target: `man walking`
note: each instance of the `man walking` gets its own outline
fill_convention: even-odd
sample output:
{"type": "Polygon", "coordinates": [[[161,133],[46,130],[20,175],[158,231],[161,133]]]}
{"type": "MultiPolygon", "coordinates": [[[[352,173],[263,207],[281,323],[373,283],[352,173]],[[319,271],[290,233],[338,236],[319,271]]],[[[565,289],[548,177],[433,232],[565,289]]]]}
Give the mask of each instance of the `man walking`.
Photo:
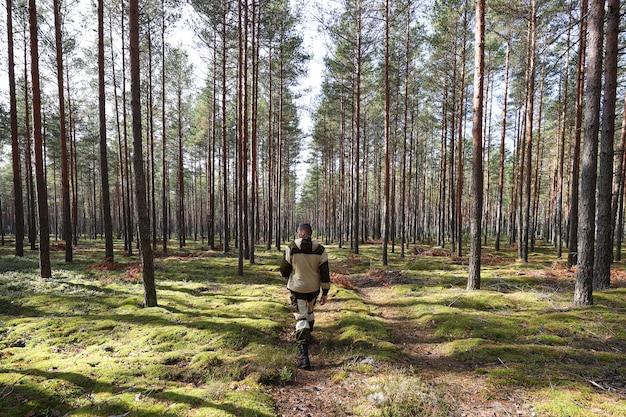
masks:
{"type": "Polygon", "coordinates": [[[281,276],[287,280],[287,287],[291,293],[291,303],[296,321],[296,342],[298,349],[298,359],[297,364],[298,368],[307,370],[311,369],[308,349],[314,324],[314,308],[321,290],[320,306],[327,302],[327,297],[330,286],[330,280],[328,256],[323,246],[311,238],[312,229],[309,223],[303,223],[298,227],[296,239],[286,248],[285,255],[280,267],[281,276]]]}

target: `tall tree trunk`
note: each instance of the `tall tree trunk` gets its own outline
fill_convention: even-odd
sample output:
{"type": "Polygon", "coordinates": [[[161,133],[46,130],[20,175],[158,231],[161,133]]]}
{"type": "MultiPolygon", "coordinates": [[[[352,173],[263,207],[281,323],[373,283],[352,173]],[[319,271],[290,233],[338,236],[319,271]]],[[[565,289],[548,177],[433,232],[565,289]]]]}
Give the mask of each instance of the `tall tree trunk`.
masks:
{"type": "Polygon", "coordinates": [[[570,192],[570,201],[568,244],[568,266],[574,266],[577,262],[579,213],[580,153],[582,129],[585,82],[586,52],[588,16],[587,18],[588,0],[581,0],[581,4],[579,38],[578,63],[577,72],[576,114],[574,134],[574,146],[571,157],[572,163],[572,168],[570,192]]]}
{"type": "Polygon", "coordinates": [[[536,4],[535,0],[531,0],[531,7],[529,23],[529,36],[528,61],[529,63],[528,72],[526,108],[526,128],[524,145],[526,145],[524,175],[525,173],[524,188],[524,199],[523,224],[521,254],[522,262],[528,263],[529,244],[531,224],[531,199],[532,177],[532,151],[534,128],[534,111],[536,64],[536,4]]]}
{"type": "Polygon", "coordinates": [[[213,48],[213,63],[212,86],[212,103],[210,136],[207,141],[209,147],[208,151],[207,164],[208,179],[207,180],[208,207],[207,226],[208,246],[211,250],[215,249],[215,163],[215,156],[217,133],[217,67],[218,63],[217,56],[217,47],[213,48]]]}
{"type": "Polygon", "coordinates": [[[161,86],[162,90],[161,99],[162,144],[162,197],[162,225],[163,229],[162,234],[162,247],[163,253],[167,253],[168,249],[169,225],[168,194],[168,186],[169,171],[167,160],[167,142],[166,103],[166,76],[165,72],[166,52],[166,46],[165,33],[166,29],[165,18],[165,0],[161,0],[161,11],[162,15],[161,28],[161,86]]]}
{"type": "Polygon", "coordinates": [[[457,170],[456,209],[457,236],[456,239],[456,256],[462,257],[463,229],[463,213],[462,206],[464,183],[464,132],[465,110],[465,88],[466,66],[467,45],[468,25],[468,2],[464,5],[463,30],[461,60],[461,70],[459,92],[460,90],[459,101],[458,126],[457,132],[458,136],[457,170]]]}
{"type": "MultiPolygon", "coordinates": [[[[103,0],[98,0],[98,62],[99,94],[100,154],[101,185],[102,191],[102,204],[105,238],[105,258],[112,260],[114,259],[113,244],[113,228],[112,224],[108,168],[107,146],[106,123],[106,111],[104,57],[104,21],[103,0]]],[[[69,216],[69,200],[66,209],[64,204],[64,210],[69,216]]],[[[71,229],[71,225],[67,224],[65,228],[66,231],[71,229]]],[[[59,49],[60,45],[60,35],[57,39],[59,49]]],[[[69,183],[67,189],[67,196],[69,199],[69,183]]],[[[62,133],[62,142],[66,141],[62,133]]],[[[64,126],[63,115],[61,125],[64,126]]],[[[65,194],[65,182],[64,184],[64,196],[65,194]]],[[[65,152],[63,156],[65,160],[65,152]]]]}
{"type": "Polygon", "coordinates": [[[578,218],[579,228],[578,253],[578,266],[574,297],[574,304],[580,306],[593,304],[593,283],[596,195],[598,144],[601,93],[602,85],[602,54],[603,50],[604,0],[591,1],[589,16],[588,75],[588,83],[585,95],[584,139],[582,152],[580,211],[578,218]]]}
{"type": "Polygon", "coordinates": [[[355,73],[355,95],[354,118],[353,137],[354,151],[353,155],[354,173],[353,206],[352,243],[352,252],[359,255],[359,229],[361,221],[360,218],[360,168],[361,116],[361,82],[362,60],[362,19],[361,0],[357,0],[357,25],[356,34],[357,38],[356,42],[355,73]]]}
{"type": "Polygon", "coordinates": [[[488,52],[485,65],[486,69],[484,94],[483,123],[483,165],[486,171],[483,176],[485,182],[484,189],[482,228],[481,234],[483,238],[483,245],[486,246],[489,235],[490,226],[490,222],[493,216],[490,211],[492,206],[491,191],[491,150],[492,148],[491,139],[493,103],[493,76],[491,56],[491,52],[488,52]]]}
{"type": "Polygon", "coordinates": [[[267,178],[267,219],[266,226],[267,230],[266,249],[270,251],[273,240],[274,222],[274,215],[275,211],[274,204],[274,196],[275,191],[273,190],[274,172],[273,166],[275,159],[273,152],[275,148],[274,143],[273,102],[273,72],[272,68],[273,56],[273,50],[271,41],[267,51],[268,71],[268,87],[267,95],[268,117],[267,121],[268,125],[267,144],[267,170],[266,174],[267,178]]]}
{"type": "Polygon", "coordinates": [[[127,238],[125,242],[128,255],[132,257],[133,251],[133,246],[132,242],[135,228],[133,223],[134,219],[132,215],[133,210],[132,189],[130,158],[128,142],[127,106],[126,81],[126,68],[125,37],[126,32],[124,24],[124,7],[122,4],[121,9],[121,23],[122,45],[122,112],[123,118],[122,123],[123,127],[124,149],[124,162],[126,177],[126,199],[128,203],[126,209],[126,214],[128,227],[127,234],[127,238]]]}
{"type": "Polygon", "coordinates": [[[480,269],[481,265],[481,229],[483,194],[483,151],[482,147],[483,139],[482,123],[483,113],[484,63],[485,31],[485,0],[478,0],[476,3],[475,46],[474,92],[472,142],[472,170],[471,193],[471,233],[469,267],[467,290],[480,289],[481,279],[480,269]]]}
{"type": "Polygon", "coordinates": [[[149,191],[150,211],[152,227],[151,228],[153,250],[156,251],[157,243],[156,199],[155,191],[156,173],[155,143],[154,132],[155,132],[154,125],[153,74],[153,64],[152,51],[153,47],[152,38],[152,19],[150,18],[147,25],[147,29],[148,69],[148,76],[147,101],[148,137],[149,154],[146,155],[148,162],[149,170],[149,191]]]}
{"type": "Polygon", "coordinates": [[[247,3],[242,5],[242,1],[238,1],[238,53],[237,86],[237,171],[236,180],[237,185],[236,189],[237,203],[236,218],[238,242],[238,275],[243,277],[243,264],[246,242],[244,230],[246,229],[245,220],[245,213],[246,207],[244,195],[244,189],[246,186],[245,176],[246,154],[246,133],[247,129],[246,122],[246,77],[247,25],[244,18],[244,9],[247,8],[247,3]]]}
{"type": "Polygon", "coordinates": [[[222,14],[222,32],[221,34],[222,44],[222,95],[222,159],[223,211],[223,252],[227,254],[230,250],[229,208],[228,207],[228,169],[227,146],[227,111],[226,107],[227,99],[227,85],[226,80],[227,76],[226,72],[227,68],[227,6],[225,2],[222,14]]]}
{"type": "Polygon", "coordinates": [[[616,171],[616,183],[614,186],[615,191],[613,197],[613,208],[612,212],[613,218],[613,223],[617,220],[615,250],[615,261],[621,261],[621,247],[623,231],[623,201],[625,184],[625,172],[624,168],[626,155],[625,148],[626,150],[626,96],[624,99],[624,108],[622,122],[620,144],[620,148],[617,154],[618,158],[618,167],[616,171]]]}
{"type": "Polygon", "coordinates": [[[63,54],[61,29],[60,0],[54,0],[53,5],[54,10],[55,32],[57,79],[59,102],[59,126],[61,161],[62,166],[61,171],[62,181],[62,209],[63,237],[65,241],[65,262],[72,262],[73,255],[72,250],[72,231],[70,201],[69,172],[69,168],[67,148],[66,119],[64,91],[64,79],[63,54]]]}
{"type": "Polygon", "coordinates": [[[67,104],[68,126],[70,147],[69,151],[70,173],[70,191],[72,199],[71,209],[72,213],[72,232],[74,245],[78,245],[78,240],[79,230],[78,225],[79,221],[78,214],[78,163],[77,158],[76,135],[72,114],[72,103],[70,93],[70,85],[68,75],[66,72],[66,88],[67,104]]]}
{"type": "Polygon", "coordinates": [[[344,242],[344,230],[347,235],[349,221],[348,220],[348,211],[346,207],[346,196],[345,161],[346,157],[345,152],[346,118],[345,101],[344,92],[341,90],[340,105],[340,132],[339,136],[340,144],[340,150],[339,154],[340,160],[339,190],[340,202],[340,221],[338,233],[339,237],[338,246],[342,249],[344,242]]]}
{"type": "MultiPolygon", "coordinates": [[[[113,83],[114,106],[116,125],[116,130],[118,150],[120,185],[120,193],[121,207],[120,207],[124,236],[125,249],[127,249],[128,236],[130,227],[127,215],[127,207],[129,203],[126,192],[127,187],[126,176],[127,176],[124,161],[125,149],[122,142],[122,136],[119,112],[119,102],[117,88],[117,75],[115,69],[115,62],[114,49],[111,47],[111,75],[113,83]]],[[[112,46],[113,44],[113,26],[112,21],[113,19],[112,12],[109,17],[109,37],[112,46]]]]}
{"type": "Polygon", "coordinates": [[[258,20],[257,15],[258,14],[256,2],[252,1],[250,5],[252,14],[251,23],[252,30],[251,41],[251,57],[252,61],[251,65],[252,73],[251,100],[251,121],[250,140],[251,156],[250,173],[251,177],[250,192],[249,229],[249,242],[250,240],[249,260],[251,264],[255,264],[255,245],[258,237],[257,230],[259,222],[258,207],[258,202],[259,198],[258,191],[258,145],[257,141],[258,91],[258,78],[259,74],[258,63],[258,41],[259,33],[257,23],[258,20]]]}
{"type": "Polygon", "coordinates": [[[541,188],[541,182],[542,176],[539,174],[543,172],[544,151],[545,147],[541,141],[543,110],[543,101],[544,81],[545,77],[543,71],[540,76],[541,80],[539,88],[539,107],[537,117],[537,131],[535,143],[536,143],[535,154],[535,164],[533,172],[532,191],[532,196],[530,212],[530,222],[529,237],[530,251],[534,251],[536,241],[539,218],[539,191],[541,188]]]}
{"type": "Polygon", "coordinates": [[[35,181],[33,171],[32,155],[33,151],[31,133],[31,117],[30,112],[31,106],[29,98],[29,93],[30,89],[28,85],[28,46],[27,44],[28,38],[25,31],[24,36],[24,107],[25,111],[24,118],[26,143],[25,148],[25,159],[27,198],[28,224],[28,237],[31,250],[36,250],[37,230],[36,221],[37,217],[36,210],[35,181]]]}
{"type": "Polygon", "coordinates": [[[619,11],[620,7],[619,0],[608,0],[606,40],[606,50],[604,70],[604,86],[602,111],[601,142],[600,147],[596,223],[597,227],[595,263],[595,271],[593,285],[594,289],[607,289],[610,285],[610,273],[612,258],[612,247],[614,220],[611,209],[612,199],[614,144],[618,58],[619,11]]]}
{"type": "Polygon", "coordinates": [[[447,111],[448,89],[447,85],[444,85],[444,94],[442,102],[442,113],[444,116],[442,117],[441,138],[441,156],[440,161],[439,200],[439,211],[438,220],[439,224],[438,233],[438,243],[441,247],[445,247],[446,243],[446,228],[448,223],[446,214],[449,205],[447,203],[447,177],[448,157],[447,134],[447,111]]]}
{"type": "MultiPolygon", "coordinates": [[[[409,191],[407,188],[407,155],[408,151],[407,147],[409,126],[408,121],[409,95],[410,71],[410,60],[411,6],[409,2],[407,8],[405,42],[406,55],[404,65],[404,83],[403,136],[402,170],[401,185],[401,248],[401,252],[400,256],[403,260],[405,256],[406,233],[409,223],[406,214],[406,196],[409,191]]],[[[412,151],[412,147],[409,149],[412,151]]]]}
{"type": "Polygon", "coordinates": [[[39,243],[39,254],[40,276],[43,278],[51,278],[51,273],[48,198],[47,187],[44,168],[42,124],[41,103],[41,92],[39,78],[39,62],[38,39],[37,10],[35,0],[29,0],[29,17],[30,39],[31,69],[33,120],[33,132],[35,156],[35,161],[37,192],[37,197],[39,213],[39,228],[40,232],[39,243]]]}
{"type": "Polygon", "coordinates": [[[182,248],[186,246],[186,233],[187,235],[185,219],[186,218],[185,203],[185,186],[184,169],[183,146],[182,121],[182,89],[179,83],[177,90],[177,108],[178,158],[178,168],[177,172],[178,186],[178,227],[179,247],[182,248]]]}
{"type": "Polygon", "coordinates": [[[382,253],[382,266],[388,265],[388,248],[390,221],[390,207],[391,203],[390,198],[390,111],[390,93],[389,68],[389,0],[385,0],[385,67],[384,71],[385,85],[385,95],[384,146],[384,191],[383,220],[382,253]]]}
{"type": "Polygon", "coordinates": [[[278,66],[279,70],[278,83],[278,95],[277,137],[276,149],[277,151],[275,160],[276,164],[275,169],[275,183],[276,219],[275,218],[276,226],[275,232],[276,246],[276,250],[280,251],[282,235],[285,228],[283,223],[286,223],[287,214],[284,213],[282,202],[287,200],[281,195],[281,191],[287,192],[287,181],[283,174],[283,158],[285,146],[284,143],[284,98],[285,94],[284,63],[284,59],[283,44],[279,46],[278,66]]]}
{"type": "Polygon", "coordinates": [[[138,0],[129,0],[129,35],[131,78],[131,101],[133,141],[133,165],[135,172],[135,191],[141,256],[143,269],[144,301],[146,307],[152,307],[157,306],[157,300],[154,276],[154,266],[150,235],[150,221],[148,213],[148,207],[143,159],[142,140],[140,72],[139,33],[139,9],[138,0]]]}
{"type": "Polygon", "coordinates": [[[248,37],[249,16],[248,15],[248,0],[242,0],[241,5],[243,14],[242,19],[243,34],[242,65],[241,90],[243,94],[241,98],[241,137],[242,151],[241,156],[242,160],[241,167],[242,168],[241,175],[242,180],[241,195],[242,212],[241,225],[241,232],[243,251],[243,258],[248,259],[250,255],[249,221],[248,221],[250,214],[248,196],[248,175],[249,145],[250,133],[248,128],[250,123],[250,111],[249,107],[250,103],[248,75],[248,57],[250,52],[249,48],[248,37]]]}
{"type": "Polygon", "coordinates": [[[8,53],[8,66],[10,101],[10,123],[11,127],[12,161],[13,182],[15,215],[15,256],[24,257],[24,210],[20,152],[17,111],[16,85],[15,74],[13,31],[12,17],[13,7],[12,0],[7,0],[7,33],[8,41],[7,45],[8,53]]]}
{"type": "MultiPolygon", "coordinates": [[[[248,0],[243,0],[241,3],[243,15],[242,16],[243,39],[242,60],[242,91],[241,108],[242,112],[241,117],[241,135],[242,151],[240,155],[242,159],[241,168],[242,168],[241,175],[242,184],[241,189],[242,194],[241,202],[242,206],[241,231],[243,251],[242,255],[244,259],[249,259],[251,238],[249,231],[249,219],[250,213],[249,209],[248,176],[249,169],[248,165],[249,157],[249,105],[250,101],[249,94],[249,78],[248,69],[249,47],[249,39],[248,29],[249,27],[248,0]]],[[[241,270],[241,275],[243,275],[243,266],[241,270]]]]}
{"type": "MultiPolygon", "coordinates": [[[[447,219],[449,223],[450,247],[450,256],[454,255],[456,250],[457,228],[457,191],[455,157],[455,153],[460,146],[456,145],[456,131],[457,125],[456,121],[457,89],[457,61],[458,49],[457,42],[454,42],[453,51],[452,75],[449,87],[452,94],[449,105],[443,107],[449,110],[449,115],[445,115],[446,120],[449,117],[450,121],[445,131],[445,135],[450,137],[449,154],[449,195],[445,197],[450,204],[446,204],[448,211],[447,219]]],[[[457,36],[459,25],[458,20],[456,21],[454,34],[457,36]]]]}
{"type": "Polygon", "coordinates": [[[499,166],[498,193],[496,224],[495,251],[500,251],[500,245],[502,224],[503,210],[504,171],[505,153],[505,144],[507,121],[508,95],[509,81],[510,49],[510,41],[507,39],[505,65],[505,73],[502,117],[502,125],[500,145],[499,166]]]}
{"type": "Polygon", "coordinates": [[[562,258],[563,235],[563,190],[565,150],[567,125],[568,105],[569,101],[568,97],[569,85],[569,62],[570,56],[569,54],[571,42],[571,9],[568,24],[567,47],[564,64],[563,88],[562,101],[561,123],[557,151],[558,149],[556,179],[557,183],[556,192],[555,223],[555,232],[557,252],[557,258],[562,258]]]}

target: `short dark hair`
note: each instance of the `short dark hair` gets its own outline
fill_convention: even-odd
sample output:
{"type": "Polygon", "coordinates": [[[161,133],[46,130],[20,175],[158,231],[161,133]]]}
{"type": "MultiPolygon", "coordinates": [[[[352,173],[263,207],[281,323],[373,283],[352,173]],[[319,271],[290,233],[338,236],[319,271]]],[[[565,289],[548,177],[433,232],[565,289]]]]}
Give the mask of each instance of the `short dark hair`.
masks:
{"type": "Polygon", "coordinates": [[[312,229],[310,224],[308,223],[303,223],[299,225],[298,230],[299,231],[305,231],[309,236],[312,235],[312,229]]]}

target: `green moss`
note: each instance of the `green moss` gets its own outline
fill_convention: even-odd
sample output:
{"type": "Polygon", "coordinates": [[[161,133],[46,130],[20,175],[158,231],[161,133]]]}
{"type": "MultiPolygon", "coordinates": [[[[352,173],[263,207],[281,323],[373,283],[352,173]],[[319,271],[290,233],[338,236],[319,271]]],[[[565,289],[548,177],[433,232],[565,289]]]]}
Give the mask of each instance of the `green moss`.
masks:
{"type": "Polygon", "coordinates": [[[563,346],[567,344],[567,340],[560,336],[553,334],[540,334],[535,337],[528,337],[529,342],[533,342],[539,344],[551,345],[556,346],[563,346]]]}
{"type": "Polygon", "coordinates": [[[541,376],[534,376],[528,373],[528,371],[522,368],[506,369],[496,369],[489,372],[489,377],[488,379],[493,386],[497,388],[508,387],[513,387],[534,388],[543,386],[545,382],[541,376]]]}
{"type": "MultiPolygon", "coordinates": [[[[59,415],[207,416],[275,416],[274,401],[267,393],[270,385],[288,385],[298,378],[288,295],[277,276],[281,252],[258,250],[257,265],[246,264],[244,277],[237,276],[237,257],[206,251],[192,245],[157,259],[159,308],[144,308],[141,282],[126,282],[124,271],[86,270],[87,266],[101,262],[102,248],[87,243],[75,252],[76,262],[65,264],[62,253],[53,253],[53,279],[39,279],[37,254],[28,252],[24,258],[13,258],[6,247],[0,247],[1,262],[13,269],[0,273],[0,416],[59,415]]],[[[483,290],[466,293],[467,266],[445,257],[391,255],[389,268],[380,266],[380,245],[363,245],[359,256],[330,245],[331,270],[361,277],[380,271],[389,271],[388,281],[357,291],[333,287],[329,304],[320,308],[312,354],[323,356],[325,364],[338,364],[331,383],[354,388],[343,407],[346,413],[365,416],[458,415],[446,399],[454,397],[454,389],[429,377],[444,369],[481,378],[494,393],[520,392],[528,405],[539,415],[626,415],[622,399],[614,390],[626,377],[622,354],[626,337],[623,312],[626,308],[626,288],[616,288],[594,293],[595,307],[572,308],[573,282],[550,274],[553,252],[540,247],[529,264],[518,263],[514,249],[488,254],[494,262],[483,267],[483,290]],[[424,375],[402,367],[409,363],[427,366],[424,375]],[[404,350],[403,329],[409,342],[420,348],[413,351],[404,350]],[[430,349],[437,354],[430,369],[430,349]]],[[[120,262],[138,262],[137,256],[120,262]]]]}
{"type": "Polygon", "coordinates": [[[572,387],[561,387],[559,389],[544,390],[538,394],[542,399],[535,407],[538,415],[546,415],[560,417],[617,416],[625,415],[626,409],[626,404],[622,401],[617,401],[609,399],[602,395],[595,393],[587,387],[582,387],[582,390],[572,387]]]}

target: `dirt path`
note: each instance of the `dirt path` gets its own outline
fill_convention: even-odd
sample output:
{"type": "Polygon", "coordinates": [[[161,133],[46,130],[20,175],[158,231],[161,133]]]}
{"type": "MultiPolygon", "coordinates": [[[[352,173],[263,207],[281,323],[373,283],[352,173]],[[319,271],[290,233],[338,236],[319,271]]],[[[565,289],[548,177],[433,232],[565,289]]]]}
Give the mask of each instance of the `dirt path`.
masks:
{"type": "Polygon", "coordinates": [[[389,290],[380,286],[360,290],[361,296],[376,304],[390,335],[391,342],[402,349],[402,361],[398,366],[412,366],[418,368],[424,377],[436,385],[448,386],[447,393],[459,411],[459,416],[485,417],[508,416],[530,416],[534,414],[525,408],[523,397],[512,393],[496,393],[487,387],[485,376],[477,375],[474,371],[475,364],[468,364],[456,361],[446,354],[443,344],[434,341],[432,330],[417,325],[414,321],[404,319],[397,309],[379,302],[380,299],[390,299],[383,293],[389,290]]]}
{"type": "MultiPolygon", "coordinates": [[[[459,416],[483,417],[510,416],[533,416],[520,393],[492,392],[486,384],[485,377],[473,371],[475,365],[460,363],[450,358],[444,350],[444,346],[434,340],[432,329],[421,327],[411,320],[404,319],[401,309],[386,304],[381,300],[389,300],[388,288],[381,285],[368,285],[355,290],[369,303],[375,306],[390,336],[390,341],[403,350],[396,365],[397,369],[406,369],[410,367],[417,370],[424,380],[434,385],[444,387],[448,401],[452,403],[458,411],[459,416]]],[[[270,391],[276,401],[278,415],[284,417],[341,417],[350,415],[348,404],[354,404],[355,400],[367,401],[361,381],[350,375],[335,383],[335,376],[345,368],[345,362],[353,358],[346,358],[335,363],[322,354],[324,341],[323,339],[311,346],[311,359],[315,369],[311,371],[296,371],[293,383],[284,387],[275,387],[270,391]]]]}
{"type": "Polygon", "coordinates": [[[329,363],[320,354],[311,354],[311,360],[315,365],[311,371],[298,370],[295,375],[293,383],[284,387],[274,387],[271,392],[276,401],[278,415],[284,417],[328,417],[333,416],[340,417],[349,415],[342,407],[353,395],[350,385],[333,383],[333,377],[341,368],[341,364],[329,363]]]}

